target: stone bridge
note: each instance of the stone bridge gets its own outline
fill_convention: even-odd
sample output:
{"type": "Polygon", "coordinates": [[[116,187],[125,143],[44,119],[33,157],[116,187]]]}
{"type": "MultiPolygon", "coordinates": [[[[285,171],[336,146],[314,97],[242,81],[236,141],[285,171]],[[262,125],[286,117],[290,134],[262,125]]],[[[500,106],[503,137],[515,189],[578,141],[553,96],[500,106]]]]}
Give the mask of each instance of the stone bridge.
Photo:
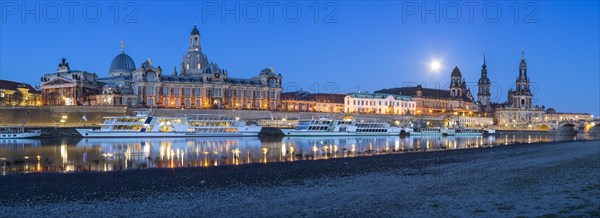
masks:
{"type": "Polygon", "coordinates": [[[589,119],[587,120],[570,120],[556,121],[544,122],[534,123],[532,126],[537,129],[548,130],[557,130],[561,132],[574,132],[583,133],[600,134],[600,123],[597,118],[593,120],[589,119]]]}

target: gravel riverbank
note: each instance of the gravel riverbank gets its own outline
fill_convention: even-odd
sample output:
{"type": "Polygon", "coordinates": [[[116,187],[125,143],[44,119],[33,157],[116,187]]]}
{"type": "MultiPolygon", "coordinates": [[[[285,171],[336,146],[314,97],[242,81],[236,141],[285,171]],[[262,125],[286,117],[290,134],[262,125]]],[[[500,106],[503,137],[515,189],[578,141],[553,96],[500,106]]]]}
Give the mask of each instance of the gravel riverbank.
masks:
{"type": "Polygon", "coordinates": [[[483,217],[548,216],[600,216],[600,141],[595,141],[579,142],[547,143],[500,146],[491,148],[402,154],[284,163],[254,164],[205,168],[153,169],[102,173],[40,174],[7,175],[0,178],[0,216],[195,216],[390,216],[427,217],[468,216],[483,217]]]}

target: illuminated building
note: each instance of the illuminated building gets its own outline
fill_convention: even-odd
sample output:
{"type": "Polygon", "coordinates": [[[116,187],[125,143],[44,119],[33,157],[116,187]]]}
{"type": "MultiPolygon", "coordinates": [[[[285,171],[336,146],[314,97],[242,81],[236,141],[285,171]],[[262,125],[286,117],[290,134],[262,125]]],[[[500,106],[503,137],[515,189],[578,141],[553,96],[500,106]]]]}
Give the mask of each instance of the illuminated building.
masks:
{"type": "Polygon", "coordinates": [[[381,114],[393,114],[398,115],[415,114],[416,102],[409,96],[397,95],[381,93],[350,93],[345,98],[345,113],[358,113],[381,114]]]}
{"type": "Polygon", "coordinates": [[[382,93],[409,96],[416,102],[416,115],[433,115],[437,114],[455,112],[458,114],[477,112],[477,107],[470,90],[467,86],[465,81],[458,67],[455,67],[451,74],[451,80],[449,90],[441,89],[426,88],[421,85],[419,85],[412,87],[404,87],[385,89],[375,91],[375,93],[382,93]]]}
{"type": "Polygon", "coordinates": [[[281,94],[282,103],[284,111],[299,112],[344,112],[344,99],[347,94],[339,94],[317,93],[312,94],[307,92],[289,92],[281,94]]]}
{"type": "Polygon", "coordinates": [[[0,106],[41,106],[41,93],[28,84],[11,81],[5,80],[0,80],[0,106]]]}
{"type": "Polygon", "coordinates": [[[491,114],[493,110],[491,103],[491,91],[490,93],[491,83],[489,77],[488,79],[487,66],[485,62],[485,55],[484,53],[483,62],[483,63],[481,71],[481,76],[478,82],[478,101],[480,108],[480,112],[483,112],[491,114]]]}
{"type": "Polygon", "coordinates": [[[64,57],[61,62],[59,65],[56,73],[46,74],[41,77],[41,85],[43,105],[92,105],[95,100],[95,95],[100,94],[101,90],[101,84],[96,80],[98,76],[94,73],[90,73],[86,71],[72,70],[64,57]]]}
{"type": "Polygon", "coordinates": [[[216,63],[209,62],[207,56],[202,51],[200,41],[200,33],[195,25],[189,37],[189,46],[188,51],[182,58],[179,75],[175,68],[171,74],[165,74],[160,66],[155,66],[149,58],[137,69],[131,58],[123,52],[115,57],[111,64],[110,77],[98,79],[104,82],[103,95],[99,98],[101,102],[109,104],[170,108],[209,108],[278,110],[281,105],[280,97],[281,93],[281,74],[276,74],[272,68],[265,68],[258,75],[251,78],[239,78],[231,77],[228,71],[219,67],[216,63]]]}
{"type": "Polygon", "coordinates": [[[497,125],[514,126],[520,126],[538,123],[543,121],[545,112],[543,106],[533,106],[532,98],[533,94],[530,88],[530,79],[527,74],[527,66],[523,50],[520,64],[519,65],[519,75],[516,80],[515,85],[515,89],[508,90],[508,101],[503,104],[499,104],[494,111],[494,118],[497,125]]]}

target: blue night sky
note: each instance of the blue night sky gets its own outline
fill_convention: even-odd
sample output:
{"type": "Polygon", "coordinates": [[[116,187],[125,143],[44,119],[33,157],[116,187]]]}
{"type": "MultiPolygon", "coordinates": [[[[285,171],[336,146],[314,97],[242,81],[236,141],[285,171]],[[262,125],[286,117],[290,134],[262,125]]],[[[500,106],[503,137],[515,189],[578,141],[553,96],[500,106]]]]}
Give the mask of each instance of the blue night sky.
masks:
{"type": "Polygon", "coordinates": [[[528,65],[528,73],[537,91],[534,104],[555,108],[558,112],[587,112],[598,116],[600,112],[600,16],[600,6],[597,1],[581,2],[539,2],[529,5],[525,2],[492,2],[492,6],[484,2],[474,5],[472,23],[469,17],[469,7],[462,2],[367,2],[357,1],[332,3],[318,2],[319,10],[314,10],[314,2],[282,2],[273,8],[272,23],[269,19],[269,7],[262,2],[238,2],[240,11],[225,15],[224,9],[235,9],[236,2],[137,2],[130,5],[119,3],[119,14],[115,17],[114,2],[82,3],[74,7],[71,17],[69,7],[60,2],[38,2],[39,11],[35,11],[36,2],[2,2],[0,10],[0,78],[39,85],[40,77],[46,73],[54,73],[62,57],[67,58],[72,69],[96,72],[101,77],[107,76],[110,63],[114,56],[121,52],[120,41],[125,41],[125,50],[135,61],[138,66],[149,57],[155,65],[160,65],[168,75],[176,65],[178,69],[183,54],[187,52],[190,32],[196,20],[201,35],[202,51],[222,68],[228,69],[231,77],[250,77],[258,74],[262,68],[271,67],[284,76],[285,91],[296,91],[298,86],[308,91],[348,93],[359,90],[366,91],[422,83],[434,88],[437,83],[445,88],[453,67],[458,66],[475,96],[484,50],[486,55],[489,76],[498,91],[492,92],[492,101],[505,102],[508,89],[514,86],[523,47],[528,65]],[[423,5],[428,11],[433,9],[439,3],[439,23],[435,19],[435,14],[424,14],[426,21],[422,21],[423,5]],[[439,72],[433,72],[428,65],[434,60],[441,61],[442,67],[439,72]],[[26,9],[38,14],[39,21],[34,20],[36,15],[22,12],[26,9]],[[261,17],[256,17],[256,6],[260,6],[261,17]],[[102,13],[95,23],[96,9],[102,13]],[[294,22],[298,10],[303,14],[294,22]],[[501,16],[496,18],[496,11],[501,11],[501,16]],[[461,6],[458,16],[456,6],[461,6]],[[315,23],[315,11],[319,12],[315,23]],[[409,9],[417,9],[413,14],[409,9]]]}

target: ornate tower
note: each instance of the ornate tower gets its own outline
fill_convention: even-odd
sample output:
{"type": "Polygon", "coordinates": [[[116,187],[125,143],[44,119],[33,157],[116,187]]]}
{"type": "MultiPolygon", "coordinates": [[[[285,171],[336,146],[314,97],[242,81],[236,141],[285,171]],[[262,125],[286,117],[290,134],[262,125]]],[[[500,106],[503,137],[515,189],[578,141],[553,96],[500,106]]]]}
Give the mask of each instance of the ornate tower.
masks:
{"type": "Polygon", "coordinates": [[[131,57],[124,52],[125,45],[123,41],[121,41],[121,53],[115,56],[112,61],[110,67],[109,72],[109,76],[111,77],[124,76],[131,76],[131,74],[136,68],[136,67],[135,63],[131,57]]]}
{"type": "Polygon", "coordinates": [[[189,51],[199,51],[201,50],[200,41],[200,35],[199,31],[196,26],[195,24],[194,27],[192,31],[191,30],[190,40],[190,44],[189,51]]]}
{"type": "Polygon", "coordinates": [[[190,35],[190,42],[189,48],[187,54],[183,57],[181,65],[180,75],[197,75],[201,74],[204,67],[208,65],[208,59],[206,55],[202,53],[201,49],[200,38],[200,34],[195,24],[190,35]]]}
{"type": "Polygon", "coordinates": [[[491,84],[490,80],[487,75],[487,66],[485,60],[485,52],[483,58],[483,63],[481,71],[481,76],[478,82],[478,100],[481,105],[483,110],[487,112],[491,111],[491,107],[490,96],[491,98],[490,88],[491,84]]]}
{"type": "Polygon", "coordinates": [[[516,90],[512,94],[510,105],[515,108],[532,108],[532,94],[530,90],[530,80],[527,75],[527,66],[524,54],[524,50],[523,49],[521,61],[519,67],[519,76],[516,80],[515,85],[516,90]]]}
{"type": "Polygon", "coordinates": [[[462,79],[462,75],[460,71],[456,65],[451,74],[450,93],[452,97],[460,97],[464,94],[466,94],[467,93],[463,93],[463,87],[464,83],[462,79]]]}

